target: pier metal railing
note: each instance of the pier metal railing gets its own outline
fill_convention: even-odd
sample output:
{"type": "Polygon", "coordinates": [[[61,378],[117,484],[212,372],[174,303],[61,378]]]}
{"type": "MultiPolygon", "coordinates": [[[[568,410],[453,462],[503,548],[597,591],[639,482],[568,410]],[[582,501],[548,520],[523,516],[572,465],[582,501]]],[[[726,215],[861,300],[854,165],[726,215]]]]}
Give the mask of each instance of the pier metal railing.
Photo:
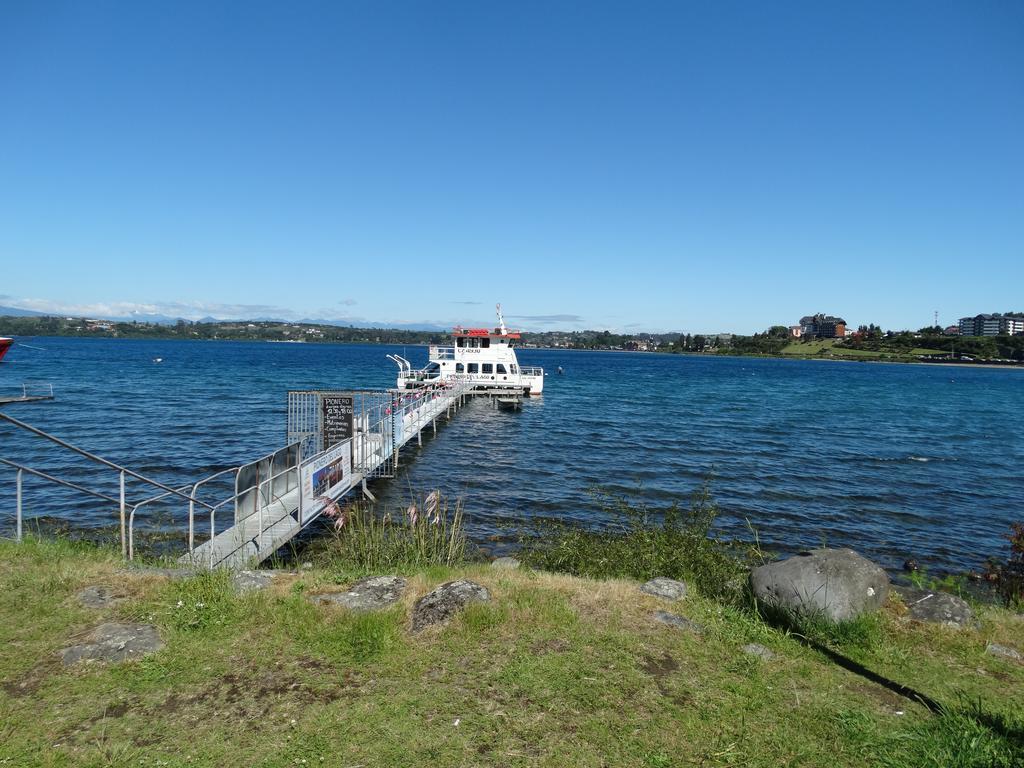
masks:
{"type": "MultiPolygon", "coordinates": [[[[189,491],[175,488],[90,452],[4,413],[0,413],[0,420],[48,441],[63,449],[86,459],[93,464],[117,473],[117,480],[119,495],[116,500],[119,516],[122,555],[128,558],[129,550],[128,523],[128,509],[130,504],[127,498],[128,480],[134,480],[144,485],[160,489],[164,496],[173,496],[204,506],[208,506],[205,502],[196,499],[189,491]]],[[[101,493],[92,491],[76,484],[33,469],[30,474],[65,487],[69,487],[92,496],[114,501],[111,497],[101,493]]],[[[18,466],[17,478],[16,507],[17,528],[20,536],[23,514],[22,504],[23,500],[22,487],[26,467],[18,466]]],[[[8,466],[16,463],[4,460],[8,466]]]]}

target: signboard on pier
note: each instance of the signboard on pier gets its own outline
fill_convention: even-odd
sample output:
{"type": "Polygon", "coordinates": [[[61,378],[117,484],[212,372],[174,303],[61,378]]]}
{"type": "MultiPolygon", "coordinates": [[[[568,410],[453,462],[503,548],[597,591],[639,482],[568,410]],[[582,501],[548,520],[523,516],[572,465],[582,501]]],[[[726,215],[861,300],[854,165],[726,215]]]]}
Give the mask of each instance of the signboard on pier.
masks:
{"type": "Polygon", "coordinates": [[[324,451],[341,442],[354,437],[354,399],[353,395],[323,394],[321,398],[321,423],[324,451]]]}
{"type": "Polygon", "coordinates": [[[347,440],[302,463],[300,467],[300,521],[303,525],[319,515],[353,485],[351,440],[347,440]]]}

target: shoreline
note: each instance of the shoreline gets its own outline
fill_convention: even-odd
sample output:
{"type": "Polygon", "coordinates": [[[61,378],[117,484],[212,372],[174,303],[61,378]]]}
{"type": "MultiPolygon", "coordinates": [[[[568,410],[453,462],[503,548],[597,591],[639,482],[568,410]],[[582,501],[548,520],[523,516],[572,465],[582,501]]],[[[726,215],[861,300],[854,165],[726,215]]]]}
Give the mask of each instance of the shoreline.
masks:
{"type": "MultiPolygon", "coordinates": [[[[1024,370],[1024,361],[1009,363],[935,361],[913,359],[890,359],[868,355],[851,357],[835,356],[740,353],[644,351],[629,350],[541,346],[519,346],[518,350],[523,351],[613,353],[640,355],[748,359],[760,359],[852,363],[873,363],[938,366],[956,368],[1011,369],[1024,370]]],[[[222,342],[273,344],[300,344],[318,346],[338,345],[345,346],[382,346],[429,347],[436,344],[429,341],[362,341],[306,339],[302,340],[255,338],[185,338],[173,335],[91,336],[72,334],[42,335],[27,335],[14,334],[13,339],[74,339],[88,341],[111,341],[188,342],[199,343],[222,342]]]]}

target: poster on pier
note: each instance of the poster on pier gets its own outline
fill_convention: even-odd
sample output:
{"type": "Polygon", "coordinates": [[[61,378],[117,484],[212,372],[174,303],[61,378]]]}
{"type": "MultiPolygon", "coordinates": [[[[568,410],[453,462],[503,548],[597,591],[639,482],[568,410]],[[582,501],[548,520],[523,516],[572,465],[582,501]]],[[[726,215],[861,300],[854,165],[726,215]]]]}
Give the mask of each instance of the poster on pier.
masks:
{"type": "Polygon", "coordinates": [[[346,441],[302,463],[300,467],[300,523],[305,524],[320,514],[353,485],[351,441],[346,441]]]}

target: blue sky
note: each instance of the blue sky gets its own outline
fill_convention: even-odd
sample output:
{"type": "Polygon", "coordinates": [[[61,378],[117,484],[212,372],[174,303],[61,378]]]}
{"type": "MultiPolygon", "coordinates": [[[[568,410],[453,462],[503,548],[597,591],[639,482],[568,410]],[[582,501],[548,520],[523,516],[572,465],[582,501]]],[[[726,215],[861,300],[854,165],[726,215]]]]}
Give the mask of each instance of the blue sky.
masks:
{"type": "Polygon", "coordinates": [[[1024,3],[975,2],[821,3],[302,2],[298,3],[10,2],[0,5],[0,304],[92,314],[140,311],[179,315],[317,317],[393,323],[489,321],[496,300],[520,327],[754,332],[817,311],[840,314],[852,323],[914,328],[984,311],[1024,309],[1024,3]]]}

